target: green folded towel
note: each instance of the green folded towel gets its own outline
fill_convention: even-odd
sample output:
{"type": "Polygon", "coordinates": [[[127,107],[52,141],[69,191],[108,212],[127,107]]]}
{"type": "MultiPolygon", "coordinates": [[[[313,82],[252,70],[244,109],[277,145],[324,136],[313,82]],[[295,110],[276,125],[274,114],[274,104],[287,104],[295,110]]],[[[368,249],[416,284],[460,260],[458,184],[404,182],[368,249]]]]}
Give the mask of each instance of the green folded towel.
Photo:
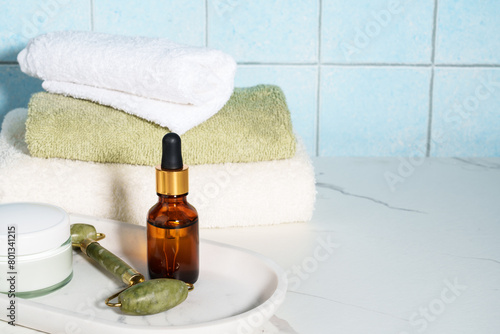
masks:
{"type": "MultiPolygon", "coordinates": [[[[81,100],[56,94],[42,92],[33,95],[29,103],[29,112],[26,124],[26,140],[31,156],[47,158],[59,158],[110,163],[121,163],[153,166],[159,164],[161,159],[161,139],[169,130],[158,125],[118,110],[85,100],[81,100]]],[[[290,115],[282,90],[278,86],[264,85],[245,88],[236,88],[232,96],[225,106],[213,117],[182,135],[182,150],[184,162],[189,165],[232,162],[249,162],[291,158],[295,153],[295,138],[293,133],[290,115]]]]}

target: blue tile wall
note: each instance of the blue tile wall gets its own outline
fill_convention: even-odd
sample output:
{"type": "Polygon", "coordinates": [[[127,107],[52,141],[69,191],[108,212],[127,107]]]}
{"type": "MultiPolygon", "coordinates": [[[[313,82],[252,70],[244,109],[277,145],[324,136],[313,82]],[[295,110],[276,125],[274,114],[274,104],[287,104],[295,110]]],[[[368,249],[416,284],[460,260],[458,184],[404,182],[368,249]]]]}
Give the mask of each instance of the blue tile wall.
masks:
{"type": "Polygon", "coordinates": [[[359,0],[355,1],[335,0],[323,0],[322,10],[322,46],[321,51],[322,61],[334,63],[412,63],[427,64],[431,61],[434,0],[389,1],[385,0],[359,0]]]}
{"type": "Polygon", "coordinates": [[[377,67],[365,68],[323,67],[321,75],[321,100],[319,136],[320,141],[319,150],[319,156],[425,156],[428,119],[430,69],[422,68],[389,68],[377,67]]]}
{"type": "Polygon", "coordinates": [[[263,83],[266,84],[272,84],[280,86],[285,93],[290,111],[293,125],[296,132],[302,139],[311,155],[315,155],[316,145],[316,130],[317,88],[317,66],[281,66],[241,65],[238,69],[235,81],[235,84],[240,87],[252,86],[263,83]]]}
{"type": "Polygon", "coordinates": [[[26,105],[32,93],[41,90],[40,81],[21,73],[16,62],[17,53],[23,48],[31,37],[53,30],[91,30],[111,33],[169,38],[177,42],[220,49],[232,55],[239,63],[235,86],[247,86],[263,83],[277,84],[285,91],[295,130],[304,140],[311,155],[330,156],[391,156],[418,155],[441,156],[500,156],[500,75],[500,2],[495,0],[470,1],[466,0],[255,0],[167,0],[163,1],[75,0],[30,0],[16,1],[0,0],[0,122],[10,109],[26,105]]]}
{"type": "Polygon", "coordinates": [[[20,71],[18,65],[0,65],[0,110],[2,117],[10,110],[21,107],[26,107],[30,97],[34,93],[42,90],[41,81],[34,78],[28,77],[20,71]]]}
{"type": "Polygon", "coordinates": [[[44,1],[34,0],[12,1],[6,0],[0,0],[0,61],[15,61],[18,53],[25,46],[29,39],[41,34],[52,31],[61,30],[90,30],[91,26],[90,15],[90,4],[89,0],[46,0],[44,1]]]}
{"type": "Polygon", "coordinates": [[[438,11],[436,49],[436,63],[441,64],[500,64],[500,1],[496,0],[484,0],[480,1],[460,0],[440,0],[438,11]]]}
{"type": "Polygon", "coordinates": [[[210,47],[220,49],[233,55],[238,62],[281,62],[285,63],[308,62],[316,62],[318,57],[319,1],[303,0],[292,1],[282,0],[261,0],[247,1],[225,0],[208,1],[208,43],[210,47]]]}
{"type": "Polygon", "coordinates": [[[97,31],[115,34],[156,37],[165,37],[180,43],[199,46],[205,46],[205,0],[185,0],[181,1],[177,0],[148,1],[148,6],[145,5],[145,1],[141,0],[124,1],[120,0],[93,0],[93,9],[94,30],[97,31]]]}
{"type": "Polygon", "coordinates": [[[445,69],[437,69],[435,73],[435,84],[434,97],[435,101],[432,123],[432,138],[431,143],[433,156],[500,156],[500,69],[491,69],[487,68],[477,69],[469,68],[465,69],[447,68],[445,69]]]}

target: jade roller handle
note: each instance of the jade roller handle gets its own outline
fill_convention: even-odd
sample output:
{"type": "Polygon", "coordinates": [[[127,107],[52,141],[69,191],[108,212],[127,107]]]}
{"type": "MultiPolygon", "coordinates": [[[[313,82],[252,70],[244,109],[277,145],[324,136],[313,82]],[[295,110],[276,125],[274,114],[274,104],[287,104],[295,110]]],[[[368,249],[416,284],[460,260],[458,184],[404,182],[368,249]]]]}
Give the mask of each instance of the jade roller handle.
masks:
{"type": "Polygon", "coordinates": [[[94,260],[102,267],[114,276],[128,285],[134,285],[142,282],[145,280],[144,276],[125,262],[95,241],[95,240],[86,239],[82,242],[81,247],[82,251],[88,256],[94,260]]]}
{"type": "Polygon", "coordinates": [[[82,251],[85,254],[91,258],[115,277],[130,286],[143,282],[145,280],[144,276],[125,262],[108,250],[99,244],[96,240],[102,238],[99,234],[95,232],[95,228],[91,225],[85,224],[72,224],[71,229],[72,241],[73,245],[79,247],[82,251]]]}

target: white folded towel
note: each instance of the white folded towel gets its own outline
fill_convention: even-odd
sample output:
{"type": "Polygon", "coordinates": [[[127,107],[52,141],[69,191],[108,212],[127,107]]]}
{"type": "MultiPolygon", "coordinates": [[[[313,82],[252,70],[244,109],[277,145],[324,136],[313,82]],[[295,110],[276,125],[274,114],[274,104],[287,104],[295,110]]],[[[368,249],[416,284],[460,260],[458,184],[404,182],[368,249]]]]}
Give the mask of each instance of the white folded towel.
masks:
{"type": "MultiPolygon", "coordinates": [[[[158,200],[155,191],[155,173],[153,167],[118,164],[105,164],[59,159],[42,159],[29,156],[24,139],[25,123],[27,115],[27,109],[16,109],[5,116],[0,135],[0,202],[29,201],[44,202],[60,206],[69,212],[119,220],[145,226],[148,209],[158,200]]],[[[296,156],[290,159],[248,163],[211,164],[190,166],[190,192],[188,199],[198,210],[201,228],[218,227],[264,225],[311,220],[315,199],[314,169],[303,144],[298,142],[296,156]]]]}
{"type": "Polygon", "coordinates": [[[118,36],[92,32],[63,31],[49,33],[33,38],[17,57],[22,71],[29,75],[45,80],[43,86],[47,91],[89,100],[116,108],[167,127],[172,131],[181,134],[212,116],[223,107],[233,92],[236,63],[232,57],[220,51],[201,47],[195,47],[178,44],[166,39],[141,37],[118,36]]]}
{"type": "Polygon", "coordinates": [[[201,106],[172,103],[137,96],[117,91],[70,83],[50,81],[44,81],[41,86],[49,92],[91,101],[118,109],[168,128],[172,131],[181,135],[193,127],[205,121],[219,111],[225,105],[218,101],[214,101],[201,106]]]}

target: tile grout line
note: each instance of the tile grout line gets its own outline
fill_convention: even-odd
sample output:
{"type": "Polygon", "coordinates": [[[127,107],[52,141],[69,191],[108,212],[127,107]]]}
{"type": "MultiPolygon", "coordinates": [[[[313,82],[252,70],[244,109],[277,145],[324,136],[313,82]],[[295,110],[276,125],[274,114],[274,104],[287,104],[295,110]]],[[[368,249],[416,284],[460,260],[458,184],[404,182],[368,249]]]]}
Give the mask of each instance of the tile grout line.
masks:
{"type": "MultiPolygon", "coordinates": [[[[500,64],[496,65],[490,64],[462,64],[464,65],[456,64],[434,64],[436,65],[428,64],[400,64],[378,63],[371,63],[349,64],[327,63],[309,62],[301,63],[283,63],[261,62],[238,62],[238,65],[245,65],[268,66],[326,66],[349,67],[368,67],[366,66],[375,67],[415,67],[422,68],[420,67],[441,68],[500,68],[500,64]]],[[[7,65],[18,64],[16,61],[0,61],[0,65],[7,65]]]]}
{"type": "Polygon", "coordinates": [[[318,5],[319,5],[318,22],[318,46],[317,50],[318,54],[317,75],[316,104],[316,114],[315,125],[316,131],[315,146],[315,156],[318,157],[319,155],[320,133],[320,120],[321,96],[320,92],[321,86],[321,71],[322,67],[321,48],[321,41],[322,33],[321,35],[322,23],[322,0],[319,0],[318,5]]]}
{"type": "Polygon", "coordinates": [[[432,66],[432,64],[428,64],[408,63],[355,63],[331,63],[326,62],[321,64],[324,65],[328,66],[351,67],[372,66],[377,67],[375,66],[382,67],[428,67],[432,66]]]}
{"type": "Polygon", "coordinates": [[[448,67],[455,68],[453,67],[460,68],[499,68],[500,66],[500,64],[435,64],[434,66],[439,68],[440,67],[446,68],[448,67]]]}
{"type": "Polygon", "coordinates": [[[288,63],[282,62],[237,62],[238,65],[252,65],[273,66],[317,66],[320,64],[317,62],[304,62],[298,63],[292,62],[288,63]]]}
{"type": "Polygon", "coordinates": [[[428,115],[427,138],[426,153],[426,157],[430,157],[431,148],[432,132],[433,101],[434,82],[435,68],[435,62],[436,44],[437,26],[438,4],[438,0],[434,0],[434,8],[433,27],[432,36],[431,71],[431,75],[429,89],[429,106],[428,115]]]}
{"type": "Polygon", "coordinates": [[[94,31],[94,0],[89,0],[90,2],[90,25],[91,31],[94,31]]]}
{"type": "Polygon", "coordinates": [[[424,67],[435,68],[449,68],[447,67],[456,68],[500,68],[500,64],[431,64],[427,64],[383,63],[338,63],[316,62],[303,62],[299,63],[291,62],[288,63],[284,62],[238,62],[238,65],[248,65],[271,66],[325,66],[348,67],[409,67],[409,68],[413,67],[420,68],[424,67]]]}
{"type": "MultiPolygon", "coordinates": [[[[408,64],[374,63],[345,64],[337,63],[323,63],[315,62],[293,63],[254,62],[238,62],[238,65],[274,66],[326,66],[349,67],[415,67],[419,68],[423,67],[436,68],[496,68],[500,69],[500,64],[408,64]]],[[[18,64],[16,61],[0,61],[0,65],[7,65],[18,64]]]]}
{"type": "Polygon", "coordinates": [[[205,0],[205,47],[208,47],[208,13],[208,0],[205,0]]]}

